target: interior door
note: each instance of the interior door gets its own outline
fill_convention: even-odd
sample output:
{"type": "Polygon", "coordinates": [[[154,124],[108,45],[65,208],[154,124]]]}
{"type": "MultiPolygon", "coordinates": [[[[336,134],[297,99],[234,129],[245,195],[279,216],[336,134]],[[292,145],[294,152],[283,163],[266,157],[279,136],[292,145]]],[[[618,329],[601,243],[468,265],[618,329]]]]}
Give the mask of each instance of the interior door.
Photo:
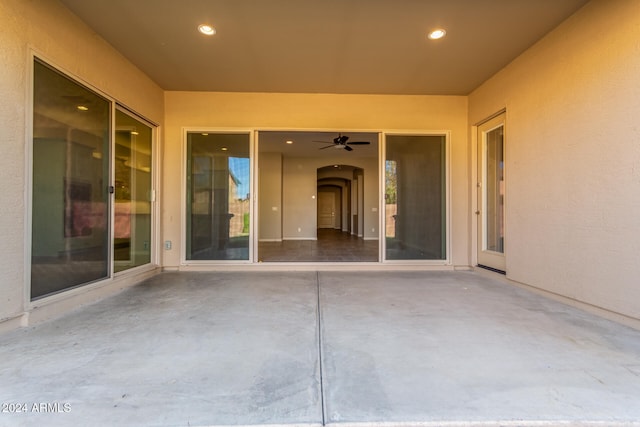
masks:
{"type": "Polygon", "coordinates": [[[318,192],[318,228],[335,228],[335,194],[331,192],[318,192]]]}
{"type": "Polygon", "coordinates": [[[478,206],[476,211],[478,220],[478,238],[477,259],[478,265],[502,272],[506,272],[505,244],[505,114],[503,113],[478,126],[478,180],[477,184],[478,192],[478,206]]]}

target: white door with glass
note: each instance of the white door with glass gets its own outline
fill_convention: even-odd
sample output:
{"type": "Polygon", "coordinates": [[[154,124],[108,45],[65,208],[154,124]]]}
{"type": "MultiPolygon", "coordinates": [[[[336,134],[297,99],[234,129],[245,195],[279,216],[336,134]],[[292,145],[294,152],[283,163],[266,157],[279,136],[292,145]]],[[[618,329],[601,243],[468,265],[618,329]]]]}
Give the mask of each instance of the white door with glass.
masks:
{"type": "Polygon", "coordinates": [[[476,212],[478,220],[478,238],[477,261],[478,265],[505,272],[506,268],[505,254],[505,119],[504,113],[478,126],[478,207],[476,212]]]}

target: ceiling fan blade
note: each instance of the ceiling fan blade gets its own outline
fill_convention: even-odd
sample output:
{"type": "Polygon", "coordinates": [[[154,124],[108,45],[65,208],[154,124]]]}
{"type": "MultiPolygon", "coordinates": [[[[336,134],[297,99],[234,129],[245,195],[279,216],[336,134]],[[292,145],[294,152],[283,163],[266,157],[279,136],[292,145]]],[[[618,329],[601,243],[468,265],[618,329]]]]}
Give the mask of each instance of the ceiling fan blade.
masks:
{"type": "Polygon", "coordinates": [[[346,144],[351,145],[368,145],[371,143],[367,141],[355,141],[353,142],[349,142],[346,144]]]}
{"type": "Polygon", "coordinates": [[[313,140],[311,142],[319,143],[330,144],[334,144],[330,141],[323,141],[317,140],[313,140]]]}
{"type": "Polygon", "coordinates": [[[324,147],[319,148],[319,150],[321,150],[334,147],[336,146],[332,144],[330,145],[328,145],[324,147]]]}
{"type": "Polygon", "coordinates": [[[346,145],[344,145],[344,149],[348,151],[352,151],[353,150],[350,146],[346,145]]]}
{"type": "Polygon", "coordinates": [[[349,139],[349,137],[345,135],[344,136],[340,135],[338,139],[340,144],[345,144],[348,139],[349,139]]]}

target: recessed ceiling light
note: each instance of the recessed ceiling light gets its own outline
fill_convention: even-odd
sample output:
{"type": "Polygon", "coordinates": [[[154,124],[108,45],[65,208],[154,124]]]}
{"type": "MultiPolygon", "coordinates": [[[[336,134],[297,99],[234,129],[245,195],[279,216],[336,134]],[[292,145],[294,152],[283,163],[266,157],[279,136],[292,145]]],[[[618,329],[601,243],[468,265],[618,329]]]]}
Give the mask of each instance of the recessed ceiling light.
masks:
{"type": "Polygon", "coordinates": [[[77,108],[78,110],[83,111],[87,111],[90,109],[86,106],[82,105],[78,105],[77,108]]]}
{"type": "Polygon", "coordinates": [[[291,140],[287,140],[286,143],[287,144],[291,145],[292,143],[293,145],[293,141],[291,140]]]}
{"type": "Polygon", "coordinates": [[[446,35],[446,31],[443,29],[438,29],[431,31],[428,36],[429,39],[434,40],[440,39],[444,37],[446,35]]]}
{"type": "Polygon", "coordinates": [[[216,32],[215,28],[207,24],[202,24],[198,26],[198,31],[203,34],[205,35],[209,35],[210,36],[215,34],[216,32]]]}
{"type": "Polygon", "coordinates": [[[140,134],[136,131],[131,131],[131,135],[138,135],[140,134]]]}
{"type": "Polygon", "coordinates": [[[221,149],[222,151],[226,151],[229,149],[226,147],[222,147],[221,149]]]}
{"type": "Polygon", "coordinates": [[[207,136],[210,134],[206,133],[201,133],[202,136],[207,136]]]}

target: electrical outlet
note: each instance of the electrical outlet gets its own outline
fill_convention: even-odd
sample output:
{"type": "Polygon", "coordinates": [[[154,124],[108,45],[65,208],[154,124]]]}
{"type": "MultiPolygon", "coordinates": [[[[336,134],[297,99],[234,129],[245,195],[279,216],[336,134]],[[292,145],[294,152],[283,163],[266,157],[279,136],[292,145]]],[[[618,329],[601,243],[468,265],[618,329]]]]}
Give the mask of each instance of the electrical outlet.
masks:
{"type": "Polygon", "coordinates": [[[172,241],[168,240],[164,242],[164,244],[165,250],[171,250],[172,248],[172,241]]]}

